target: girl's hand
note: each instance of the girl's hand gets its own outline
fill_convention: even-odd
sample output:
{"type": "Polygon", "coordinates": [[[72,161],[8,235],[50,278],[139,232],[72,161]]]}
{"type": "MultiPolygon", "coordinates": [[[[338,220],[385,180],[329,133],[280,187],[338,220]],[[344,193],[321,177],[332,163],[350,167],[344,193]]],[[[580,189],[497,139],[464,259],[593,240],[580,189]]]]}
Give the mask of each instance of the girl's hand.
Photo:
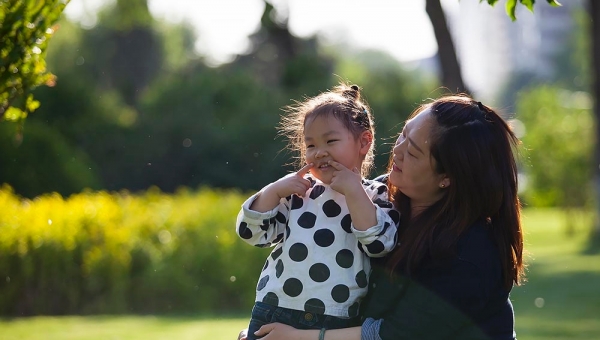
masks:
{"type": "Polygon", "coordinates": [[[304,177],[310,170],[313,166],[313,163],[309,163],[299,170],[295,175],[291,176],[287,176],[278,180],[270,185],[268,189],[273,191],[280,198],[284,198],[289,196],[293,194],[296,194],[302,197],[304,196],[306,192],[310,187],[311,183],[306,179],[304,177]]]}
{"type": "Polygon", "coordinates": [[[238,335],[238,336],[237,340],[247,340],[247,335],[248,329],[243,329],[238,335]]]}
{"type": "Polygon", "coordinates": [[[360,191],[364,191],[361,182],[362,178],[358,169],[356,167],[352,170],[337,162],[333,161],[328,162],[335,170],[330,185],[332,189],[346,196],[355,192],[360,191]]]}

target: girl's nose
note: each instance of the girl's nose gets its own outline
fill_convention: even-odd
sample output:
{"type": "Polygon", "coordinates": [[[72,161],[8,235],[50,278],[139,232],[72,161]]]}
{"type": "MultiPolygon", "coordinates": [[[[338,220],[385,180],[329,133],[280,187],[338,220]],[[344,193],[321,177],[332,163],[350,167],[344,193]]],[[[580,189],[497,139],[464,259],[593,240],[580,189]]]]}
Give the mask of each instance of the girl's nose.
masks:
{"type": "Polygon", "coordinates": [[[319,158],[323,157],[327,155],[327,151],[323,149],[318,149],[316,155],[317,158],[319,158]]]}

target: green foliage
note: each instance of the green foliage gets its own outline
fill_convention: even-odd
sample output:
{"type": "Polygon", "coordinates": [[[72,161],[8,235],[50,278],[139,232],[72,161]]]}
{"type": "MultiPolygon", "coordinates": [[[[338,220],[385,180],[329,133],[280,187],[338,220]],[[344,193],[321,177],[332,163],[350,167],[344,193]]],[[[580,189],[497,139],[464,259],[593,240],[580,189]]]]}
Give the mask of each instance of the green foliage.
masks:
{"type": "Polygon", "coordinates": [[[128,193],[86,192],[64,198],[56,194],[48,194],[32,200],[24,200],[14,194],[9,186],[4,186],[0,191],[0,205],[4,208],[0,219],[0,259],[0,315],[141,313],[194,312],[213,312],[221,310],[249,309],[253,303],[256,280],[268,251],[249,246],[241,241],[235,233],[235,218],[245,197],[234,191],[227,192],[204,189],[195,192],[182,190],[173,195],[167,195],[153,188],[139,195],[132,195],[128,193]]]}
{"type": "Polygon", "coordinates": [[[47,1],[25,0],[0,0],[0,120],[6,120],[12,122],[22,122],[28,114],[36,110],[40,104],[29,92],[40,85],[54,86],[55,78],[46,68],[45,58],[47,45],[55,30],[53,26],[58,19],[69,0],[51,0],[47,1]]]}
{"type": "Polygon", "coordinates": [[[593,72],[591,70],[592,65],[591,60],[591,53],[590,24],[591,26],[590,14],[584,9],[580,9],[573,12],[573,29],[569,33],[565,40],[565,45],[556,55],[554,59],[555,67],[555,78],[561,85],[573,90],[579,90],[588,91],[591,89],[593,72]]]}
{"type": "MultiPolygon", "coordinates": [[[[505,6],[506,12],[509,17],[514,21],[517,19],[515,14],[517,5],[517,0],[507,0],[505,6]]],[[[518,0],[518,2],[527,7],[532,13],[534,9],[535,0],[518,0]]],[[[555,8],[562,5],[556,0],[546,0],[547,3],[555,8]]],[[[494,6],[499,0],[480,0],[480,2],[487,1],[488,5],[494,6]]]]}
{"type": "Polygon", "coordinates": [[[0,181],[9,182],[19,192],[29,197],[33,197],[45,192],[56,192],[64,194],[81,191],[85,188],[100,189],[100,185],[96,171],[96,167],[86,154],[80,149],[66,141],[64,137],[48,126],[34,121],[28,121],[25,131],[20,142],[15,142],[16,134],[13,127],[8,122],[0,122],[0,154],[2,155],[3,165],[0,169],[0,181]]]}
{"type": "Polygon", "coordinates": [[[593,161],[589,156],[593,151],[593,120],[591,110],[591,99],[586,92],[573,92],[550,86],[544,86],[522,92],[517,102],[517,118],[524,124],[526,131],[522,139],[525,155],[522,169],[527,175],[527,184],[523,196],[527,204],[537,206],[585,207],[592,197],[591,175],[593,168],[593,161]]]}

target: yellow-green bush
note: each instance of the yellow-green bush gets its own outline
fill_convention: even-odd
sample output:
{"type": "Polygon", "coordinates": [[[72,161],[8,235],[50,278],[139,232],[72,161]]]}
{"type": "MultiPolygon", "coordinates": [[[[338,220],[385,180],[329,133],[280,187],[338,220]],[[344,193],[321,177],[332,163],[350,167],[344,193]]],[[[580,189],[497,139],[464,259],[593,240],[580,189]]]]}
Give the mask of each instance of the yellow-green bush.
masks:
{"type": "Polygon", "coordinates": [[[232,191],[217,191],[206,189],[195,191],[183,189],[170,195],[153,188],[141,194],[98,192],[84,192],[64,198],[57,194],[48,194],[29,200],[16,196],[10,187],[4,185],[0,190],[0,309],[0,315],[120,313],[208,312],[249,309],[252,304],[257,277],[269,250],[252,247],[240,241],[235,233],[235,218],[245,195],[232,191]]]}

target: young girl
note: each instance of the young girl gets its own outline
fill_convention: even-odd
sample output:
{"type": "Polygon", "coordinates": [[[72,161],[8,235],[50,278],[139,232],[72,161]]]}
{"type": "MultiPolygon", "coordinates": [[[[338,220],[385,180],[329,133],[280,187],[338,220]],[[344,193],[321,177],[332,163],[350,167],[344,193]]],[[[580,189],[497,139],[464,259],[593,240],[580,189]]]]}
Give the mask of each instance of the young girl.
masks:
{"type": "Polygon", "coordinates": [[[236,223],[238,235],[249,244],[260,247],[276,245],[265,263],[258,282],[256,299],[248,331],[248,339],[255,339],[254,332],[266,323],[280,322],[302,329],[327,329],[350,327],[361,324],[358,314],[360,302],[367,292],[370,263],[368,257],[381,257],[395,247],[399,215],[388,200],[386,184],[365,179],[373,159],[374,129],[368,106],[361,98],[358,86],[341,84],[332,90],[287,108],[287,115],[283,117],[279,132],[289,140],[289,149],[299,153],[300,164],[306,164],[298,172],[290,174],[268,185],[244,202],[236,223]]]}

